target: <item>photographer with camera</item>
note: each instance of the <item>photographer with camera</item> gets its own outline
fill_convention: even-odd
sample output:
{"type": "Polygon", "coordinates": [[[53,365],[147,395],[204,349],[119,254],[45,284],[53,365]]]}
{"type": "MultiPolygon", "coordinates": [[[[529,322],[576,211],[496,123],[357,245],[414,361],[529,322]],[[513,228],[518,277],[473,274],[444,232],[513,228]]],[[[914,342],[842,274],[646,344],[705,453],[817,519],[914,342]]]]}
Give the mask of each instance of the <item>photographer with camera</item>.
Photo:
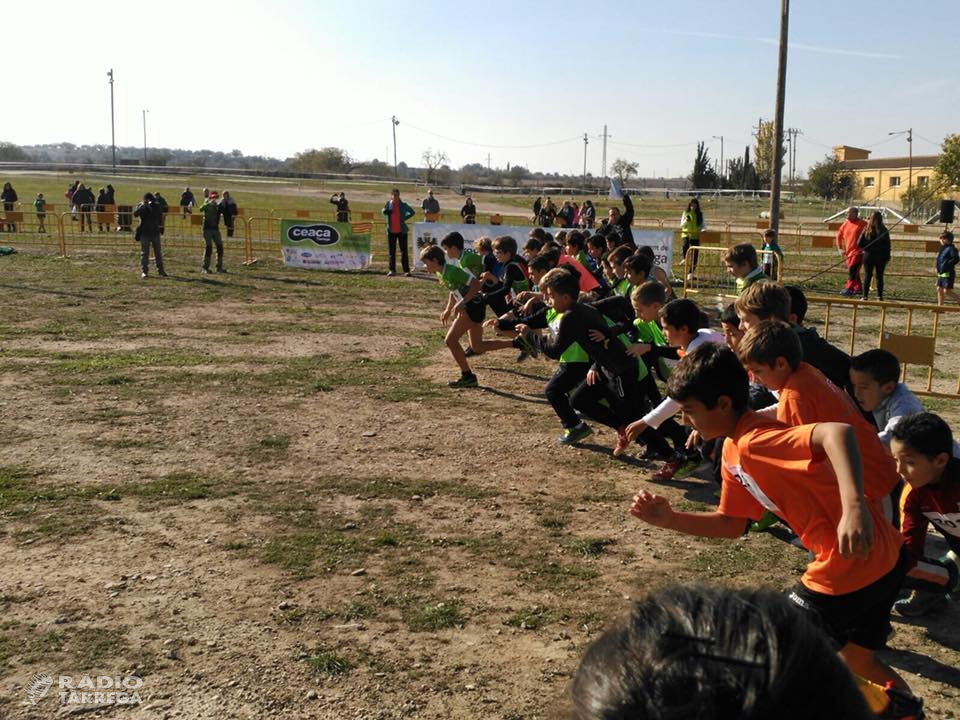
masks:
{"type": "Polygon", "coordinates": [[[152,193],[144,193],[142,202],[137,205],[133,212],[134,216],[139,218],[140,222],[136,230],[135,237],[139,242],[141,251],[140,256],[141,278],[146,279],[148,275],[148,268],[150,247],[152,246],[158,275],[162,277],[167,277],[163,264],[160,239],[162,223],[162,209],[156,202],[152,193]]]}

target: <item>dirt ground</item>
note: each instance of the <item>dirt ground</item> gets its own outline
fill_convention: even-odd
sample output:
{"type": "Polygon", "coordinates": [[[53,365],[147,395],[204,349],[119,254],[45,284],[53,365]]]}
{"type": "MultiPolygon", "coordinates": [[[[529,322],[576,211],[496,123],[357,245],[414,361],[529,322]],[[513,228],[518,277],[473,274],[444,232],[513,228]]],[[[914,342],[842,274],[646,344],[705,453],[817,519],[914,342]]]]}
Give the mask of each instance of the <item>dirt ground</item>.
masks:
{"type": "MultiPolygon", "coordinates": [[[[541,393],[553,367],[543,359],[517,363],[512,352],[484,355],[474,362],[482,389],[450,392],[444,384],[455,375],[437,320],[444,296],[429,278],[385,279],[380,273],[332,274],[287,270],[272,262],[202,278],[186,256],[169,257],[170,280],[139,280],[133,257],[110,255],[63,260],[26,254],[1,259],[0,296],[7,311],[0,321],[0,545],[0,718],[100,717],[123,718],[553,718],[565,716],[568,681],[586,645],[637,596],[670,582],[700,582],[785,588],[804,564],[802,552],[765,533],[731,541],[699,540],[640,525],[626,513],[630,498],[641,487],[655,489],[683,509],[705,509],[717,500],[714,486],[695,477],[656,486],[645,463],[610,456],[613,435],[600,429],[578,449],[557,446],[558,424],[541,393]],[[86,674],[142,678],[142,705],[60,705],[56,678],[86,674]],[[53,688],[34,705],[26,693],[38,672],[52,676],[53,688]]],[[[944,615],[919,621],[898,620],[885,659],[903,673],[935,718],[955,718],[960,680],[960,614],[955,603],[944,615]]]]}

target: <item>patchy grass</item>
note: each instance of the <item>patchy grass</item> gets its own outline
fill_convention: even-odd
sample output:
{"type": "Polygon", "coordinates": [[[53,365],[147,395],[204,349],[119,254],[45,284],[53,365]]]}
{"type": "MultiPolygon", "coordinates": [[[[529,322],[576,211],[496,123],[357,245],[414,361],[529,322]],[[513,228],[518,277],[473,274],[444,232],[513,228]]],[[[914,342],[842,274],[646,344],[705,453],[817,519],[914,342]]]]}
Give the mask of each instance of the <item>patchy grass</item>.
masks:
{"type": "Polygon", "coordinates": [[[557,614],[544,607],[535,605],[521,608],[509,616],[503,624],[523,630],[537,630],[557,620],[557,614]]]}
{"type": "Polygon", "coordinates": [[[314,650],[312,654],[305,658],[305,662],[313,671],[331,678],[347,674],[353,669],[354,665],[351,661],[333,651],[325,649],[321,647],[314,650]]]}
{"type": "Polygon", "coordinates": [[[596,557],[602,554],[607,546],[614,544],[616,541],[612,539],[588,537],[576,538],[571,544],[571,549],[578,554],[584,557],[596,557]]]}
{"type": "Polygon", "coordinates": [[[408,628],[413,632],[433,632],[445,629],[462,626],[466,623],[466,619],[461,612],[462,604],[461,600],[449,600],[434,604],[406,606],[402,610],[402,617],[408,628]]]}
{"type": "Polygon", "coordinates": [[[414,496],[429,497],[440,495],[458,498],[476,500],[493,497],[499,494],[499,490],[477,486],[464,480],[432,480],[423,478],[381,477],[372,478],[332,476],[325,476],[314,481],[318,489],[343,495],[355,495],[365,498],[392,499],[409,499],[414,496]]]}

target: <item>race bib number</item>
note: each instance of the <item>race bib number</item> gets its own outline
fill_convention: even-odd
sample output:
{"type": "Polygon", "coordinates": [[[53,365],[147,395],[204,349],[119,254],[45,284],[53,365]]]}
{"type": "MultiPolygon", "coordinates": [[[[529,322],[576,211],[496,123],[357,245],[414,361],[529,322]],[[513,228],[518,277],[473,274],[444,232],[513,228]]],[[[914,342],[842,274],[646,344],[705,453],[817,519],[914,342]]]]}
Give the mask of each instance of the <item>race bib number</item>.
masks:
{"type": "Polygon", "coordinates": [[[946,534],[956,537],[960,537],[960,513],[956,513],[944,514],[932,512],[925,512],[924,515],[933,525],[946,534]]]}

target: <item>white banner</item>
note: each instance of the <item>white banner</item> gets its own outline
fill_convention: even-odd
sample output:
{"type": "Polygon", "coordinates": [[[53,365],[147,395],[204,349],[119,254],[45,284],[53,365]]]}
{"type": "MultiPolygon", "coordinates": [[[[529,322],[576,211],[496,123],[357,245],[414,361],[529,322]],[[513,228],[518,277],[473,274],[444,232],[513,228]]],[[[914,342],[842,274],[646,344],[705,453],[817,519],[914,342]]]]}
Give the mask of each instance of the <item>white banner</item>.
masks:
{"type": "MultiPolygon", "coordinates": [[[[456,231],[463,236],[466,247],[472,247],[473,241],[481,237],[494,238],[505,235],[513,237],[518,242],[518,249],[522,250],[531,227],[524,226],[462,224],[449,224],[418,222],[413,224],[413,253],[416,266],[423,267],[419,260],[419,254],[423,247],[437,245],[446,234],[456,231]]],[[[637,246],[649,246],[653,250],[655,262],[669,277],[671,272],[673,231],[667,230],[649,230],[633,229],[632,233],[637,246]]],[[[543,228],[548,233],[554,236],[564,228],[558,227],[543,228]]]]}

